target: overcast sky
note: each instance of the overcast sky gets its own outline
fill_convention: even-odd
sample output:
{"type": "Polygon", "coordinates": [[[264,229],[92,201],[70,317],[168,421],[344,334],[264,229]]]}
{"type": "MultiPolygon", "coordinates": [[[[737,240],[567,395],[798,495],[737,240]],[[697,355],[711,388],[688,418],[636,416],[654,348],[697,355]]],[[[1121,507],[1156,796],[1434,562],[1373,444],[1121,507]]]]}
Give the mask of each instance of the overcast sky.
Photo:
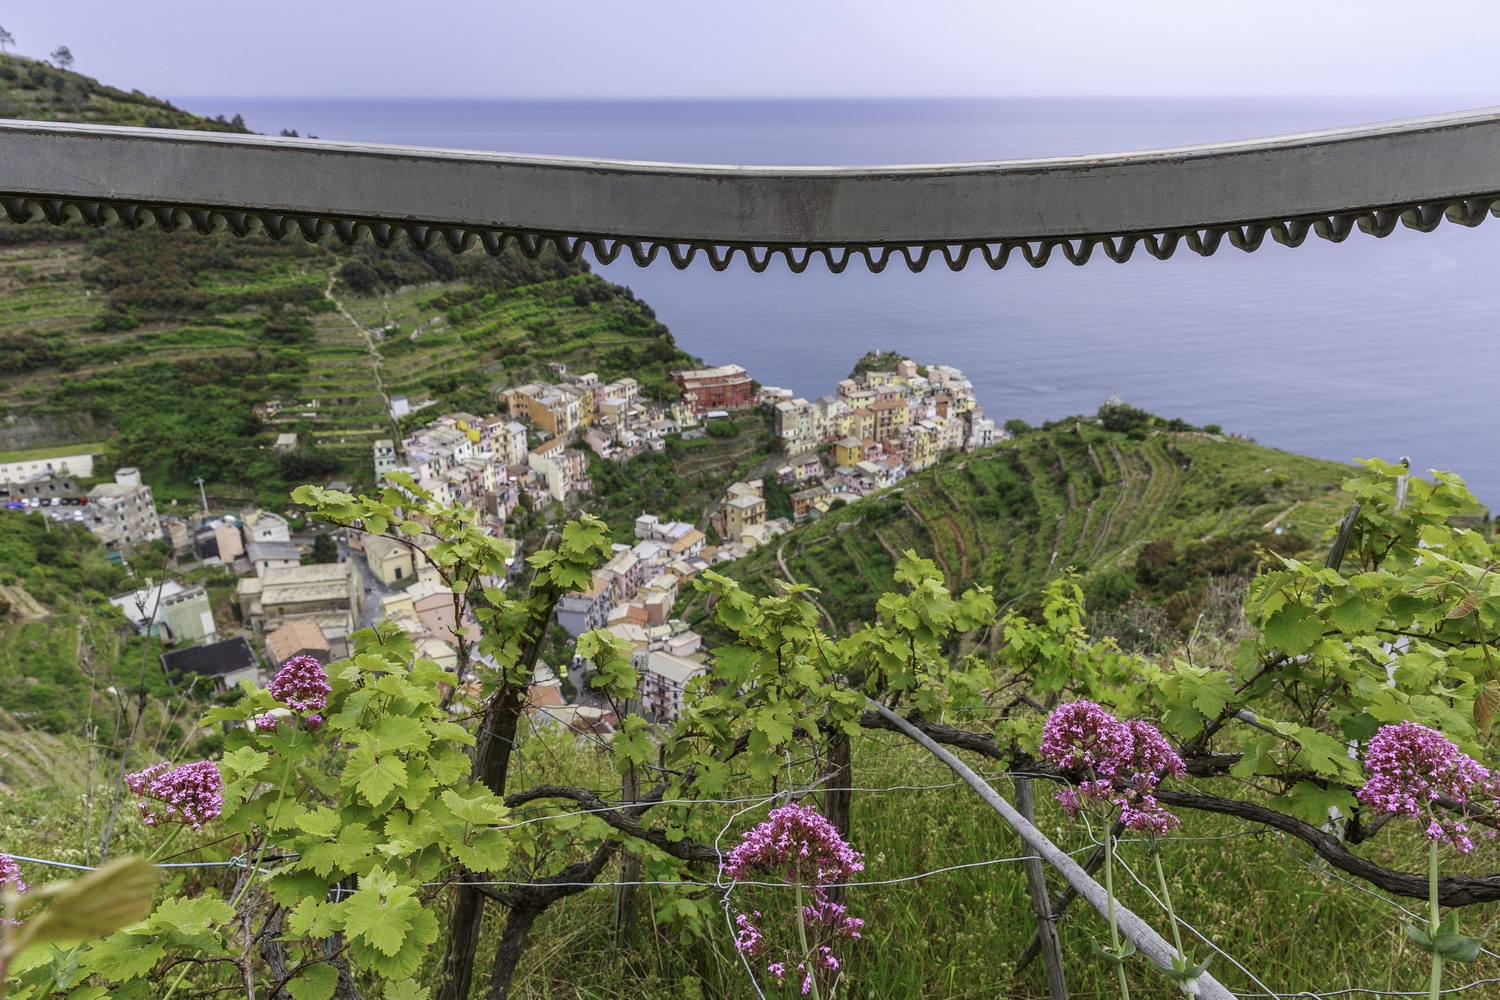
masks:
{"type": "Polygon", "coordinates": [[[1500,63],[1489,50],[1500,31],[1500,4],[1492,0],[1074,0],[682,0],[256,0],[143,0],[30,0],[0,6],[0,24],[16,38],[20,53],[43,57],[61,44],[71,47],[78,71],[159,96],[624,97],[917,96],[1444,93],[1500,96],[1500,63]]]}

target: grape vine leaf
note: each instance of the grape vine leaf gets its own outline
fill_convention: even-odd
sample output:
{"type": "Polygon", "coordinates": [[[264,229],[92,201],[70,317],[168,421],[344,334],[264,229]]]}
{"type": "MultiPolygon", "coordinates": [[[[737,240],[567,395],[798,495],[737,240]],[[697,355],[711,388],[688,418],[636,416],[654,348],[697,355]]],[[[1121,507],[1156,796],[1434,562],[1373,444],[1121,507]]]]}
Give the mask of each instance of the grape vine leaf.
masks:
{"type": "Polygon", "coordinates": [[[303,969],[297,977],[287,982],[285,988],[295,1000],[329,1000],[333,995],[338,983],[338,972],[333,966],[326,964],[316,964],[303,969]]]}
{"type": "Polygon", "coordinates": [[[1266,642],[1290,655],[1299,655],[1307,652],[1322,637],[1323,623],[1311,609],[1298,604],[1288,604],[1268,617],[1263,625],[1263,634],[1266,642]]]}

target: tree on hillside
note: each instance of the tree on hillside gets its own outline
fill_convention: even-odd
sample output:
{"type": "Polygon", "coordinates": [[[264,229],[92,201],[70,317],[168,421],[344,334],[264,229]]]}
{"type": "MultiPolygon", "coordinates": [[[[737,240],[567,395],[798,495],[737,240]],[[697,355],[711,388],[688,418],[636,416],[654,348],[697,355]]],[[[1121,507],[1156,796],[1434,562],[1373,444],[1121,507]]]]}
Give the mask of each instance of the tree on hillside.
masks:
{"type": "Polygon", "coordinates": [[[0,52],[3,52],[7,46],[14,44],[14,39],[12,34],[7,30],[0,26],[0,52]]]}
{"type": "Polygon", "coordinates": [[[56,64],[58,68],[65,70],[70,70],[74,62],[74,58],[68,46],[60,46],[50,54],[50,58],[56,64]]]}

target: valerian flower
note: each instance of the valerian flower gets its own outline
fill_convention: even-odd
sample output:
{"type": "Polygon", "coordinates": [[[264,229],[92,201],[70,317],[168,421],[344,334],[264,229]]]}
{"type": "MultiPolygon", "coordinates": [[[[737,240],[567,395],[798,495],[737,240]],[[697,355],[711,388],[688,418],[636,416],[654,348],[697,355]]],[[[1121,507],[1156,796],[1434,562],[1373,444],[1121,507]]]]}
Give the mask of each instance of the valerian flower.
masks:
{"type": "Polygon", "coordinates": [[[1428,820],[1426,832],[1429,842],[1453,844],[1462,854],[1472,850],[1473,843],[1461,814],[1439,813],[1433,806],[1443,796],[1462,806],[1474,798],[1494,797],[1498,788],[1491,773],[1440,733],[1409,721],[1382,727],[1370,741],[1365,757],[1366,785],[1355,793],[1358,799],[1380,812],[1428,820]]]}
{"type": "Polygon", "coordinates": [[[323,666],[313,656],[299,655],[291,658],[284,663],[268,686],[269,694],[297,712],[318,713],[326,708],[327,698],[331,691],[323,666]]]}
{"type": "Polygon", "coordinates": [[[746,832],[741,842],[729,854],[723,870],[731,879],[740,880],[757,873],[783,878],[789,883],[818,887],[846,880],[863,870],[863,854],[852,849],[828,820],[815,810],[795,803],[771,810],[767,820],[746,832]]]}
{"type": "Polygon", "coordinates": [[[174,768],[167,761],[126,777],[125,784],[133,793],[144,797],[139,806],[146,826],[155,827],[162,821],[183,823],[197,830],[202,824],[218,817],[222,811],[222,777],[216,765],[208,761],[201,761],[174,768]],[[154,806],[146,800],[153,800],[160,805],[154,806]]]}
{"type": "Polygon", "coordinates": [[[23,879],[18,864],[9,856],[0,854],[0,888],[7,887],[16,892],[21,893],[28,891],[28,886],[23,879]]]}
{"type": "Polygon", "coordinates": [[[1040,753],[1045,760],[1065,770],[1083,773],[1083,780],[1058,792],[1056,798],[1069,815],[1076,815],[1090,803],[1116,808],[1125,827],[1161,835],[1181,824],[1176,816],[1159,805],[1153,793],[1162,778],[1185,775],[1185,765],[1166,739],[1153,725],[1139,720],[1122,723],[1101,706],[1085,699],[1057,707],[1044,725],[1040,753]]]}
{"type": "MultiPolygon", "coordinates": [[[[811,958],[814,968],[832,971],[840,966],[827,942],[838,938],[859,939],[864,920],[847,915],[847,908],[826,898],[826,887],[845,881],[864,869],[863,854],[852,849],[827,819],[811,808],[792,804],[772,810],[767,820],[747,831],[724,863],[723,872],[732,879],[743,880],[756,875],[772,877],[810,889],[812,904],[800,906],[795,915],[818,944],[794,966],[802,976],[802,993],[811,991],[813,974],[805,960],[811,958]]],[[[757,922],[761,912],[753,910],[751,915],[737,914],[736,949],[750,957],[760,957],[770,949],[769,941],[757,922]]],[[[767,962],[767,972],[783,981],[793,960],[788,948],[775,949],[781,960],[767,962]]]]}
{"type": "Polygon", "coordinates": [[[1044,725],[1040,751],[1044,759],[1066,770],[1089,771],[1103,778],[1114,778],[1122,764],[1130,759],[1133,747],[1132,731],[1095,702],[1081,699],[1058,707],[1051,714],[1044,725]]]}

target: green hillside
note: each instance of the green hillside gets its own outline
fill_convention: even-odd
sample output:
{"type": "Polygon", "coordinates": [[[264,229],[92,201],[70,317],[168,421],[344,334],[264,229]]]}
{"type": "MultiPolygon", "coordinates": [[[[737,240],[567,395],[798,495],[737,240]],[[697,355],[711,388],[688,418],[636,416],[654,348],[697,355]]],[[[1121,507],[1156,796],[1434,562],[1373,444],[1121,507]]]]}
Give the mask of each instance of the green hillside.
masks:
{"type": "Polygon", "coordinates": [[[1290,551],[1319,545],[1324,530],[1347,506],[1338,486],[1349,467],[1200,432],[1111,432],[1089,417],[1063,421],[977,453],[953,455],[877,495],[842,508],[731,565],[728,574],[764,590],[788,574],[821,589],[820,602],[841,626],[872,616],[875,599],[888,587],[898,554],[909,548],[936,561],[954,587],[980,582],[993,587],[1000,604],[1032,594],[1043,581],[1072,566],[1084,571],[1091,604],[1104,609],[1144,589],[1163,601],[1175,622],[1190,628],[1198,610],[1196,593],[1210,577],[1244,573],[1253,564],[1260,545],[1290,551]]]}
{"type": "Polygon", "coordinates": [[[178,109],[170,103],[147,95],[137,90],[128,91],[102,84],[89,76],[55,67],[45,62],[16,54],[0,54],[0,117],[31,120],[47,120],[194,130],[249,132],[240,117],[207,119],[178,109]]]}

